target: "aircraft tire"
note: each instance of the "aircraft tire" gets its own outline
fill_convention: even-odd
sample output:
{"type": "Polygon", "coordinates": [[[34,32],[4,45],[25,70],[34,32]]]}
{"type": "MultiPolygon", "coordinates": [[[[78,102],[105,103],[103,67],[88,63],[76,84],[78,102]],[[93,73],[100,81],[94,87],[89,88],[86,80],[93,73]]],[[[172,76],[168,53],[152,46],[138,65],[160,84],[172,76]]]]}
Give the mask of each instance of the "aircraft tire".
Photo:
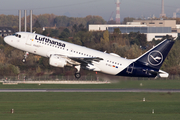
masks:
{"type": "Polygon", "coordinates": [[[25,57],[24,59],[23,57],[22,62],[25,63],[26,61],[25,57]]]}
{"type": "Polygon", "coordinates": [[[78,80],[81,76],[81,74],[79,73],[75,73],[75,76],[78,80]]]}

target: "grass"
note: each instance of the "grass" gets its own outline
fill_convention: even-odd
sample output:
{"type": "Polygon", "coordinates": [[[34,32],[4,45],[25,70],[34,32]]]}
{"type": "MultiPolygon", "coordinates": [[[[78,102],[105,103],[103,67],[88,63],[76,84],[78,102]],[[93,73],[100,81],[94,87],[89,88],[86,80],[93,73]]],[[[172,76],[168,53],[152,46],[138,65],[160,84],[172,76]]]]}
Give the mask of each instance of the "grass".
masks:
{"type": "Polygon", "coordinates": [[[4,85],[0,84],[0,89],[180,89],[180,80],[166,80],[168,79],[162,80],[156,80],[152,79],[154,80],[123,80],[116,82],[118,83],[106,84],[99,84],[95,85],[91,84],[92,85],[84,84],[79,84],[75,85],[71,84],[44,84],[40,85],[36,84],[27,84],[9,85],[4,85]],[[142,83],[142,86],[139,85],[142,83]]]}
{"type": "MultiPolygon", "coordinates": [[[[55,93],[48,92],[46,93],[0,93],[0,119],[5,120],[55,120],[105,120],[168,120],[176,120],[180,119],[180,93],[55,93]],[[11,115],[10,111],[13,107],[15,113],[11,115]],[[153,108],[155,113],[153,115],[152,113],[153,108]],[[143,98],[147,99],[143,102],[143,98]]],[[[127,88],[134,89],[180,89],[180,80],[123,80],[116,83],[111,84],[89,85],[50,85],[42,84],[44,85],[30,84],[6,85],[0,84],[0,89],[85,89],[129,89],[127,88]],[[139,85],[142,83],[142,86],[139,85]]]]}
{"type": "Polygon", "coordinates": [[[54,120],[58,119],[65,120],[125,120],[141,120],[139,119],[146,120],[175,120],[180,119],[180,93],[0,93],[0,118],[3,120],[25,120],[23,119],[30,120],[54,120]],[[14,114],[11,114],[10,111],[13,107],[14,111],[14,114]],[[146,102],[141,102],[144,97],[146,98],[146,102]],[[152,114],[152,109],[154,109],[155,114],[152,114]]]}

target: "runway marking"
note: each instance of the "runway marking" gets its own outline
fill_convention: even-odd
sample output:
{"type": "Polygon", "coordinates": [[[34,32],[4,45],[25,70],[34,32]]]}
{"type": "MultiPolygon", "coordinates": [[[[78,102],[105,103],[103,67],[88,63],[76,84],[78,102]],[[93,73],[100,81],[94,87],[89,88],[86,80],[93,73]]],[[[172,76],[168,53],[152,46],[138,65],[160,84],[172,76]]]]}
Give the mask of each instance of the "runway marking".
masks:
{"type": "Polygon", "coordinates": [[[179,93],[180,91],[180,89],[0,89],[0,92],[146,92],[161,93],[165,93],[169,92],[174,93],[179,93]]]}

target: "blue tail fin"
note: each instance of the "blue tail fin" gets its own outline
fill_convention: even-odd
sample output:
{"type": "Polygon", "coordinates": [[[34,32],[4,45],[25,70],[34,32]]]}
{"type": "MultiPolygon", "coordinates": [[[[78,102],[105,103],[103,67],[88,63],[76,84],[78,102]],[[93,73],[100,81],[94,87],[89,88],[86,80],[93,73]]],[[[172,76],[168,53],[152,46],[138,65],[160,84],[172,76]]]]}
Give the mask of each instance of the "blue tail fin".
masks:
{"type": "Polygon", "coordinates": [[[137,59],[136,63],[144,65],[149,67],[152,68],[159,70],[162,64],[167,56],[175,41],[173,40],[165,40],[163,41],[148,51],[138,58],[137,59]]]}

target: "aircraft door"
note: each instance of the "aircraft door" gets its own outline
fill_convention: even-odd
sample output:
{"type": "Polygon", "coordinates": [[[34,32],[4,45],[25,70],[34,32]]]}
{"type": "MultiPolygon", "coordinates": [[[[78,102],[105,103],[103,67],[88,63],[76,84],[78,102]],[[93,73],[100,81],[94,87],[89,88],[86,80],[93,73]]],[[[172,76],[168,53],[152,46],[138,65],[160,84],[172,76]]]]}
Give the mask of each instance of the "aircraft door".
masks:
{"type": "Polygon", "coordinates": [[[33,34],[29,34],[26,41],[26,45],[30,45],[31,46],[32,45],[32,41],[34,41],[34,35],[33,34]]]}
{"type": "Polygon", "coordinates": [[[129,74],[133,73],[134,65],[134,63],[130,64],[127,68],[127,71],[125,71],[129,74]]]}

